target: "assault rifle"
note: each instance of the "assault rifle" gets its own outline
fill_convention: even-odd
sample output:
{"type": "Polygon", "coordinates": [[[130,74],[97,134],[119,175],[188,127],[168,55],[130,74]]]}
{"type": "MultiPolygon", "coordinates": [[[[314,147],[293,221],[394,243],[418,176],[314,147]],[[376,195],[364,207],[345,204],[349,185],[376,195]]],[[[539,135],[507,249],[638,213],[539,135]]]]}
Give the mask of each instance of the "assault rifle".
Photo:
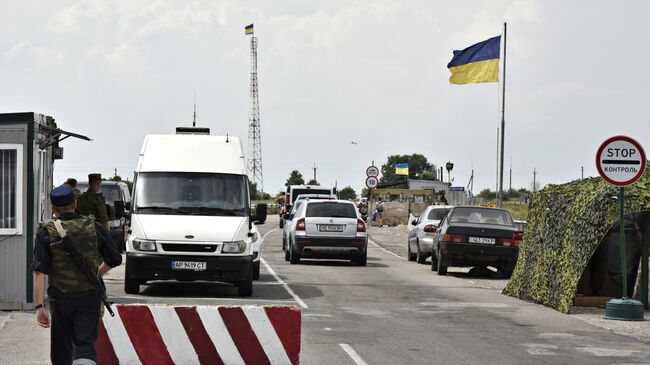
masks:
{"type": "Polygon", "coordinates": [[[63,228],[59,220],[55,220],[54,224],[61,238],[61,243],[63,247],[68,253],[72,260],[80,271],[81,271],[88,281],[95,289],[99,295],[102,302],[109,314],[114,318],[115,315],[111,307],[113,303],[108,299],[103,281],[95,274],[86,258],[79,249],[72,237],[69,236],[63,228]]]}

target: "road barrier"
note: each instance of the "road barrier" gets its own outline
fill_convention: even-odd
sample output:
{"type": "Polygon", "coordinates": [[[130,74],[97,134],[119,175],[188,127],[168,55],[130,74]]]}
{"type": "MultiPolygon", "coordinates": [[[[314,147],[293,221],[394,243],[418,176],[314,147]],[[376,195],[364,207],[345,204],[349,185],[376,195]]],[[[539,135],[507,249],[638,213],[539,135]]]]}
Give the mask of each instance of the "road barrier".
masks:
{"type": "Polygon", "coordinates": [[[195,306],[179,307],[156,305],[116,305],[115,317],[105,314],[100,323],[97,344],[98,364],[238,364],[298,364],[301,341],[301,313],[297,307],[289,306],[195,306]]]}

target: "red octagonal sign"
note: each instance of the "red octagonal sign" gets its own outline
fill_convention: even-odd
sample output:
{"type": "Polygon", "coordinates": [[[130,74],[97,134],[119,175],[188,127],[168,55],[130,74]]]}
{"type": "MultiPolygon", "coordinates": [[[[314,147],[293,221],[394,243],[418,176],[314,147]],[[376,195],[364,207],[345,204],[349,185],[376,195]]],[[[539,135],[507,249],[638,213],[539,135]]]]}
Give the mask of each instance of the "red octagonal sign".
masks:
{"type": "Polygon", "coordinates": [[[645,152],[640,144],[632,138],[625,136],[616,136],[608,139],[600,146],[596,155],[596,166],[601,177],[611,184],[620,187],[630,185],[637,181],[644,173],[647,163],[645,152]]]}

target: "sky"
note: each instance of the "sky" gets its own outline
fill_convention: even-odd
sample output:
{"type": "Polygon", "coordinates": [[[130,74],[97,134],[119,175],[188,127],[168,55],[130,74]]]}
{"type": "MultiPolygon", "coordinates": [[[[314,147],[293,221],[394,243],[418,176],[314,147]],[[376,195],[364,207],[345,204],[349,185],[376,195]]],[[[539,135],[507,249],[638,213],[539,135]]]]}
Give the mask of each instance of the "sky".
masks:
{"type": "Polygon", "coordinates": [[[534,169],[541,185],[567,182],[584,176],[596,176],[595,155],[598,147],[607,137],[622,134],[635,138],[650,151],[650,126],[647,108],[650,98],[650,45],[647,18],[650,2],[496,0],[451,2],[424,0],[394,1],[329,0],[325,1],[180,1],[160,0],[134,1],[20,1],[0,0],[0,113],[31,111],[53,116],[62,129],[88,136],[93,142],[70,139],[63,141],[64,159],[55,163],[55,185],[71,176],[83,181],[89,172],[132,177],[145,134],[173,133],[176,126],[191,124],[195,93],[198,125],[211,128],[212,133],[241,137],[246,152],[249,110],[250,37],[244,34],[244,26],[254,22],[259,44],[258,69],[264,190],[273,194],[281,190],[291,170],[297,169],[309,180],[315,163],[320,184],[363,188],[366,166],[385,163],[388,155],[421,153],[438,166],[453,162],[453,186],[466,186],[474,169],[474,191],[496,187],[496,136],[500,121],[500,84],[450,85],[447,65],[454,51],[502,33],[503,23],[507,23],[505,188],[509,187],[508,170],[512,164],[512,188],[531,187],[534,169]]]}

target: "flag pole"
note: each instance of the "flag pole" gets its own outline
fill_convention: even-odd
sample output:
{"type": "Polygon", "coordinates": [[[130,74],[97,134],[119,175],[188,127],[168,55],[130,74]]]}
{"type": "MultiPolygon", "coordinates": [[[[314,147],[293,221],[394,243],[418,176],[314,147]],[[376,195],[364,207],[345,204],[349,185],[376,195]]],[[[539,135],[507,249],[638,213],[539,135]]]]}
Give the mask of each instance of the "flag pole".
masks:
{"type": "Polygon", "coordinates": [[[507,24],[508,23],[504,22],[503,35],[503,61],[502,84],[503,89],[502,92],[502,113],[500,133],[501,134],[500,143],[500,152],[499,161],[500,159],[499,178],[498,207],[502,207],[503,199],[503,184],[504,162],[505,117],[505,95],[506,73],[506,51],[507,29],[507,24]]]}

